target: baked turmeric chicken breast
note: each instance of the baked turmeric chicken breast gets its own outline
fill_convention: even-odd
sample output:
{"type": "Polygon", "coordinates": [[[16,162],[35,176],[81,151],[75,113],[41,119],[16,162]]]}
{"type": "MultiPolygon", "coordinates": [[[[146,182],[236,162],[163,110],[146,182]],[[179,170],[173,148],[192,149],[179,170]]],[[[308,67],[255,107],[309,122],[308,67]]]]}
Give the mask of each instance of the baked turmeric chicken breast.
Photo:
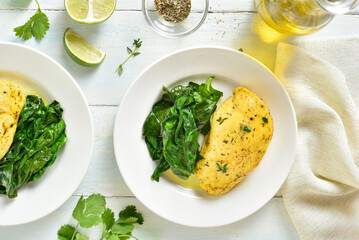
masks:
{"type": "Polygon", "coordinates": [[[265,153],[272,138],[273,132],[273,122],[268,108],[264,101],[258,96],[249,90],[243,87],[239,87],[233,91],[233,96],[227,99],[214,113],[212,117],[212,126],[210,131],[206,136],[200,153],[203,158],[197,162],[195,169],[195,173],[201,187],[210,194],[220,195],[226,193],[241,181],[259,164],[265,153]]]}

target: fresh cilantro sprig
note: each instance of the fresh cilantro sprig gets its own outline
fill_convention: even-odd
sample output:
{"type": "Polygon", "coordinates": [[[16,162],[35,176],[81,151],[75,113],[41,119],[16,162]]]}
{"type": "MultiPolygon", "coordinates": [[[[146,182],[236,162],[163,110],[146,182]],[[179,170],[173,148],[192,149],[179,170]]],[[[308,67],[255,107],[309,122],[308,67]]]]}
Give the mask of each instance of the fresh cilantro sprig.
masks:
{"type": "Polygon", "coordinates": [[[119,218],[115,221],[114,214],[111,210],[107,208],[103,214],[102,218],[104,225],[103,232],[101,240],[105,239],[110,240],[133,238],[139,240],[131,234],[134,229],[134,224],[138,224],[142,225],[144,220],[141,213],[138,213],[136,207],[131,205],[122,210],[119,214],[119,218]]]}
{"type": "Polygon", "coordinates": [[[40,6],[38,0],[35,0],[37,4],[38,8],[36,12],[24,25],[14,28],[15,35],[20,38],[21,38],[26,41],[34,37],[38,40],[41,40],[45,35],[50,26],[49,20],[47,16],[41,11],[40,6]]]}
{"type": "Polygon", "coordinates": [[[99,194],[92,194],[86,199],[81,196],[72,214],[73,218],[78,221],[76,227],[69,225],[70,224],[63,225],[57,233],[59,240],[86,240],[90,239],[86,235],[79,233],[79,227],[89,228],[102,223],[103,227],[101,240],[122,240],[132,238],[138,240],[132,233],[135,224],[143,224],[144,219],[141,213],[137,212],[136,207],[131,205],[127,207],[119,213],[119,218],[115,221],[115,214],[111,209],[107,208],[105,198],[99,194]]]}
{"type": "Polygon", "coordinates": [[[123,66],[132,56],[136,56],[140,54],[141,53],[137,51],[142,45],[142,41],[140,41],[140,37],[139,39],[134,39],[133,45],[134,47],[133,51],[130,47],[127,47],[127,51],[129,55],[124,62],[122,62],[116,70],[116,73],[117,71],[119,75],[121,75],[123,71],[123,66]]]}

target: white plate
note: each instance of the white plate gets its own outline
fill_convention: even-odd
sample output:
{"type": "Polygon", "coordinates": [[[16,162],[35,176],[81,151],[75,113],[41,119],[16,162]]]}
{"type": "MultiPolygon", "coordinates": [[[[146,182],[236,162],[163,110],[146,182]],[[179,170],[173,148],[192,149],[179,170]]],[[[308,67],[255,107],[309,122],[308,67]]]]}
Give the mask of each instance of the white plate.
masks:
{"type": "Polygon", "coordinates": [[[38,180],[30,184],[25,185],[18,190],[18,198],[10,199],[5,195],[0,195],[0,226],[16,225],[30,222],[45,216],[60,207],[75,191],[80,184],[86,173],[91,159],[93,144],[93,129],[91,117],[88,105],[83,94],[75,81],[72,77],[65,69],[52,59],[36,50],[19,44],[0,42],[0,70],[14,71],[28,76],[33,79],[29,84],[38,88],[50,101],[55,99],[60,102],[62,108],[64,109],[63,118],[66,124],[66,132],[68,139],[67,143],[60,150],[57,158],[54,164],[46,170],[45,174],[38,180]]]}
{"type": "Polygon", "coordinates": [[[297,128],[294,110],[288,95],[274,75],[263,65],[247,55],[231,49],[216,47],[201,47],[178,51],[159,60],[146,69],[134,82],[127,92],[119,108],[115,124],[114,135],[114,145],[117,162],[122,175],[129,188],[138,199],[151,210],[162,217],[179,224],[197,227],[208,227],[219,226],[231,223],[246,217],[259,209],[273,197],[283,183],[292,165],[295,151],[297,128]],[[224,96],[222,101],[231,96],[234,89],[239,86],[244,86],[256,93],[266,102],[272,114],[274,125],[274,135],[267,151],[259,166],[245,178],[242,182],[229,192],[219,197],[211,196],[205,192],[182,187],[161,176],[159,183],[149,179],[157,164],[151,160],[145,142],[141,135],[143,123],[151,109],[152,105],[162,96],[162,86],[173,86],[179,84],[186,84],[191,80],[199,80],[203,82],[211,75],[217,76],[213,82],[213,87],[224,92],[224,96]]]}

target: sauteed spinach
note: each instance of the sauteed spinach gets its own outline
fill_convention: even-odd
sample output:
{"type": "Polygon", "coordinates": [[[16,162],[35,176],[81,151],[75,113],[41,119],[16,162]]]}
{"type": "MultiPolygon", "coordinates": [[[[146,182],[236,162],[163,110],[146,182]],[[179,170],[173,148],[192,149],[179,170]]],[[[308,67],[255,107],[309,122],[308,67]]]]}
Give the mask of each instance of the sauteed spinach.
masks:
{"type": "Polygon", "coordinates": [[[207,134],[210,128],[210,120],[211,116],[216,109],[218,101],[221,97],[223,93],[215,89],[211,86],[214,77],[210,77],[205,83],[199,84],[191,82],[186,86],[179,85],[171,89],[163,87],[164,93],[159,101],[154,104],[151,111],[145,121],[143,127],[143,133],[150,155],[153,160],[159,160],[157,166],[151,178],[158,181],[161,174],[171,168],[172,172],[181,179],[187,179],[190,175],[194,173],[194,168],[197,161],[202,158],[199,153],[199,146],[197,139],[199,133],[207,134]]]}
{"type": "Polygon", "coordinates": [[[26,99],[25,105],[20,115],[17,129],[11,146],[8,152],[0,161],[0,194],[7,194],[9,198],[13,198],[17,197],[17,191],[22,185],[38,179],[42,176],[47,168],[53,164],[57,156],[58,149],[66,143],[67,138],[65,134],[65,123],[62,119],[63,110],[58,102],[54,101],[49,105],[45,106],[42,99],[40,97],[29,95],[26,99]]]}

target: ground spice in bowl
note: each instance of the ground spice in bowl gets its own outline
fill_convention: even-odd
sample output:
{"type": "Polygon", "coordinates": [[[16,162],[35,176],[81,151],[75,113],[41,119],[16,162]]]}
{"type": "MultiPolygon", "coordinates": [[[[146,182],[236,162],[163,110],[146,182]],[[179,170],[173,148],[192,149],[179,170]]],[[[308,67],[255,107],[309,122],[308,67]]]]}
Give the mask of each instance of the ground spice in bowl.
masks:
{"type": "Polygon", "coordinates": [[[191,0],[155,0],[155,3],[157,11],[162,18],[166,21],[175,23],[180,22],[187,18],[191,10],[191,0]]]}

